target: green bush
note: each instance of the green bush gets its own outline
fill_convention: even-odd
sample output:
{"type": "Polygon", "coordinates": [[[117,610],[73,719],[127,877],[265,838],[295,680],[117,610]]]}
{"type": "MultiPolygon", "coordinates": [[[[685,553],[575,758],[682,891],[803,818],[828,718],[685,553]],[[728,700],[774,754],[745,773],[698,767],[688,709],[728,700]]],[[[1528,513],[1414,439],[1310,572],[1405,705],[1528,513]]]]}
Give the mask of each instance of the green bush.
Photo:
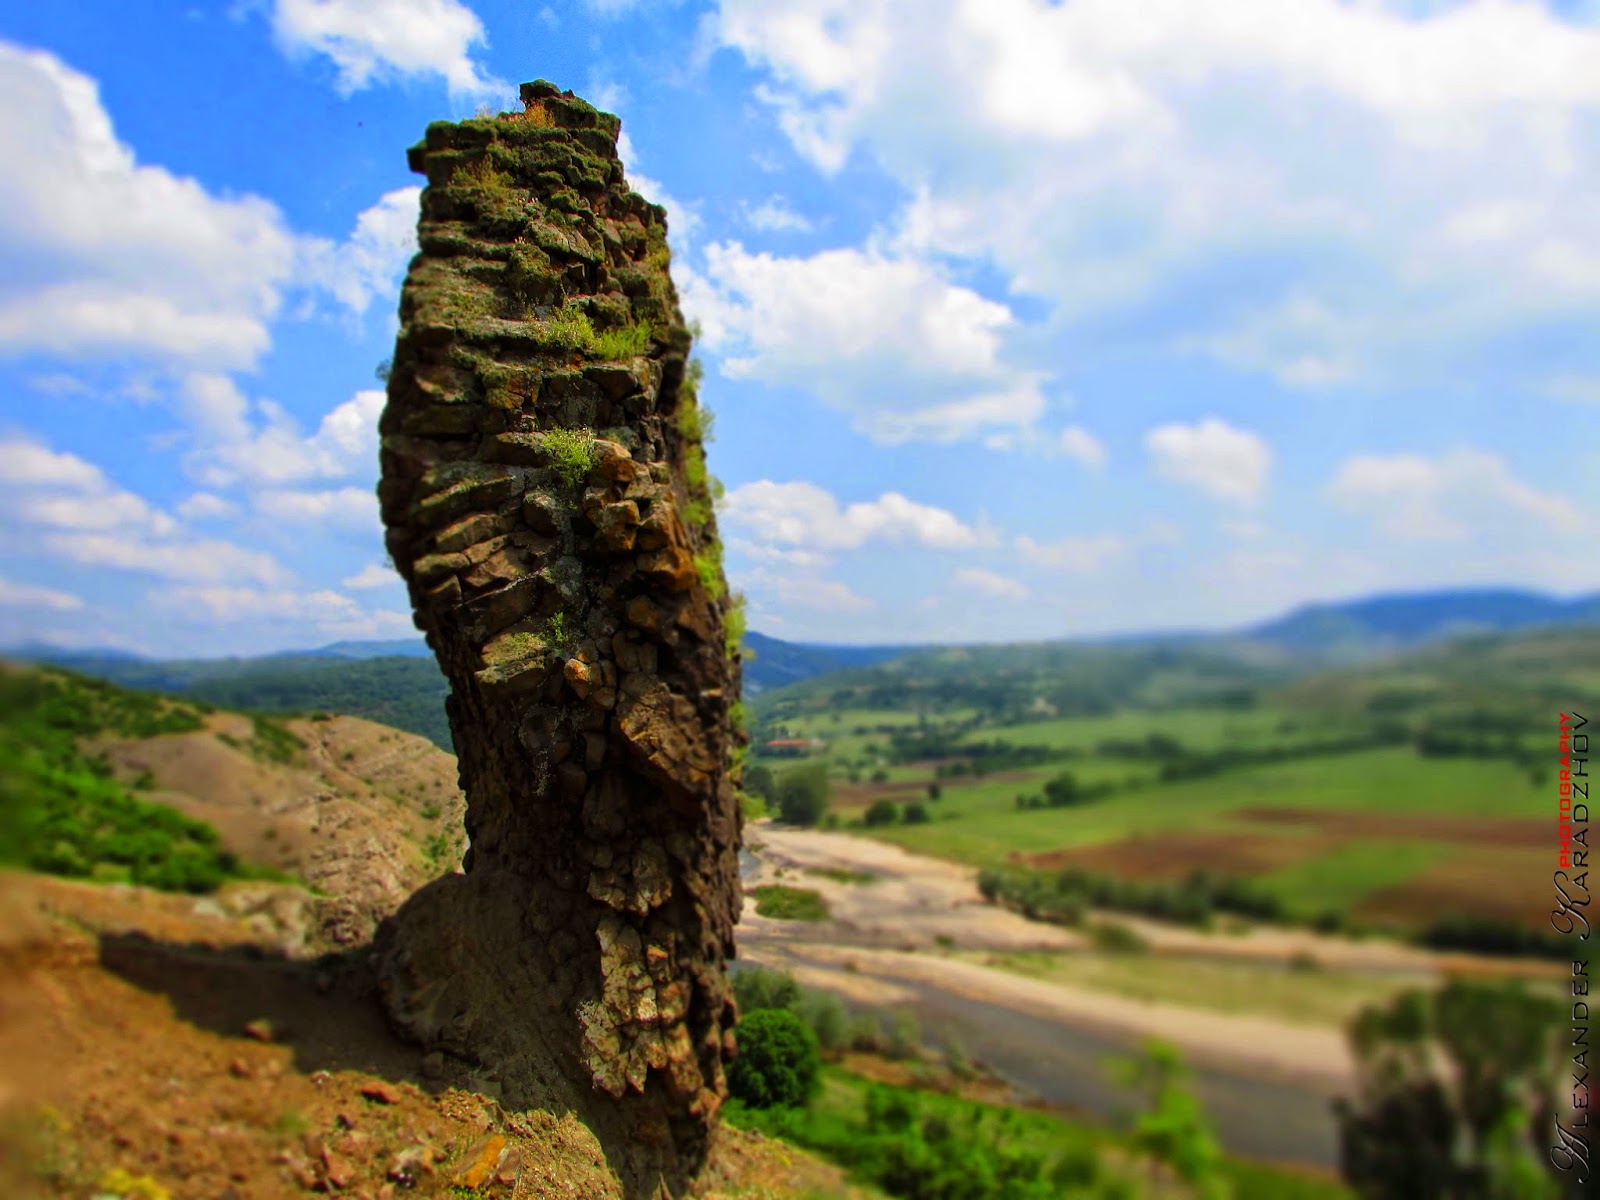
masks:
{"type": "Polygon", "coordinates": [[[728,1070],[729,1094],[754,1108],[802,1107],[816,1094],[821,1066],[820,1048],[816,1035],[793,1013],[783,1009],[760,1009],[746,1013],[736,1029],[737,1055],[728,1070]]]}
{"type": "Polygon", "coordinates": [[[788,824],[813,827],[821,821],[828,805],[831,789],[826,763],[814,762],[789,769],[779,776],[776,785],[776,802],[781,819],[788,824]]]}
{"type": "Polygon", "coordinates": [[[867,809],[863,817],[864,824],[868,827],[881,827],[897,823],[900,817],[900,810],[891,800],[883,799],[876,802],[867,809]]]}
{"type": "Polygon", "coordinates": [[[741,1011],[746,1013],[761,1009],[793,1009],[802,996],[802,989],[793,976],[786,972],[757,966],[740,968],[732,973],[732,983],[736,1001],[741,1011]]]}

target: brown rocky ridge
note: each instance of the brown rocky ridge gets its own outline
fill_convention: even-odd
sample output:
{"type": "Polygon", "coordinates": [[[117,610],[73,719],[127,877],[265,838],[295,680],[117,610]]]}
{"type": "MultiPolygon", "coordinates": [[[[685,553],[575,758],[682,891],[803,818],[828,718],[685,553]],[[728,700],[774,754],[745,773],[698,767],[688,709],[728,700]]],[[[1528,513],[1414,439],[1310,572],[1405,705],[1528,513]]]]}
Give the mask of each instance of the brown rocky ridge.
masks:
{"type": "Polygon", "coordinates": [[[733,1048],[734,1006],[725,974],[740,904],[737,858],[742,826],[730,772],[741,738],[732,719],[740,684],[736,621],[722,571],[687,330],[668,271],[665,212],[628,189],[615,148],[621,122],[545,82],[523,85],[525,112],[431,125],[409,161],[425,177],[417,254],[405,283],[382,432],[380,500],[390,554],[408,584],[416,618],[453,686],[448,708],[467,802],[465,874],[442,877],[418,892],[379,930],[376,958],[382,994],[395,1027],[412,1040],[483,1065],[510,1106],[574,1112],[595,1133],[631,1196],[678,1195],[703,1161],[733,1048]]]}

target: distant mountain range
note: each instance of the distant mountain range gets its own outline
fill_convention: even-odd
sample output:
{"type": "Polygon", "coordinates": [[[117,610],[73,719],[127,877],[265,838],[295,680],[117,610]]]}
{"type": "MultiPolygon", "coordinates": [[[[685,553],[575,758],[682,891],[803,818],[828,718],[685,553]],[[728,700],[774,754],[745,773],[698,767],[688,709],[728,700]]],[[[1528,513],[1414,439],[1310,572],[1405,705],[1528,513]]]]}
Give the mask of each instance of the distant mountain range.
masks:
{"type": "Polygon", "coordinates": [[[1600,593],[1566,600],[1535,592],[1509,589],[1463,589],[1384,595],[1345,602],[1307,605],[1245,632],[1244,637],[1299,653],[1317,653],[1327,658],[1353,661],[1416,648],[1437,641],[1474,633],[1517,632],[1530,629],[1600,624],[1600,593]]]}
{"type": "MultiPolygon", "coordinates": [[[[118,651],[74,651],[33,644],[0,651],[7,658],[51,663],[132,687],[181,693],[222,705],[280,710],[322,708],[372,717],[427,735],[447,748],[450,744],[441,704],[448,687],[422,638],[379,641],[344,641],[309,650],[243,658],[157,661],[118,651]]],[[[1077,643],[1125,648],[1180,646],[1303,670],[1367,662],[1472,633],[1510,633],[1555,627],[1600,625],[1600,594],[1568,599],[1517,589],[1451,589],[1305,605],[1271,621],[1234,631],[1126,635],[1077,643]]],[[[833,645],[790,642],[751,631],[744,642],[752,654],[744,671],[745,689],[752,695],[839,671],[866,668],[935,647],[908,645],[833,645]]],[[[1046,644],[1057,649],[1074,643],[1064,640],[1046,644]]]]}

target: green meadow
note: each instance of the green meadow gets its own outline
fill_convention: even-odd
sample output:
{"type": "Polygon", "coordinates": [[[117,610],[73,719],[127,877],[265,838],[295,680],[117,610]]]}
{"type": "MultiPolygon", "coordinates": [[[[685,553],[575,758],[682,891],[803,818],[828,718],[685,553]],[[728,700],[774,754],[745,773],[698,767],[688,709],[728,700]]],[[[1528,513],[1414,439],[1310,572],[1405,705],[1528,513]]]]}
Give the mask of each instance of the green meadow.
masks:
{"type": "Polygon", "coordinates": [[[1468,640],[1376,666],[1272,675],[1250,662],[1219,666],[1215,655],[1096,652],[1028,665],[1015,647],[961,657],[942,652],[824,677],[765,694],[753,705],[754,761],[780,774],[792,760],[762,756],[761,743],[775,737],[819,739],[834,787],[831,822],[839,828],[980,868],[1077,866],[1120,875],[1173,880],[1196,868],[1246,879],[1275,896],[1287,918],[1374,913],[1374,923],[1414,927],[1461,914],[1532,924],[1543,894],[1530,864],[1540,848],[1537,825],[1552,813],[1550,725],[1563,691],[1600,674],[1600,637],[1567,633],[1468,640]],[[1483,864],[1489,852],[1507,855],[1506,886],[1484,896],[1483,864]],[[1063,674],[1086,687],[1088,711],[1070,712],[1063,674]],[[883,802],[922,805],[914,820],[884,820],[883,802]],[[1044,790],[1065,775],[1071,783],[1052,801],[1044,790]],[[876,803],[879,810],[870,828],[861,818],[876,803]]]}

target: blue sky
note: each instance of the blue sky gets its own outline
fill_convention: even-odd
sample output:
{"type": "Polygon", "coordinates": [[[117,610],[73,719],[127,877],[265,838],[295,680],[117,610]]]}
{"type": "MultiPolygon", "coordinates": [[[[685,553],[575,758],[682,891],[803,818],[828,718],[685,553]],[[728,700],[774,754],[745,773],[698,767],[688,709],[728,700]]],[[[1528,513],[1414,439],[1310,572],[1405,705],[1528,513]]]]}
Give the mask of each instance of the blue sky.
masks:
{"type": "Polygon", "coordinates": [[[729,572],[760,630],[785,638],[836,641],[1004,640],[1245,623],[1306,601],[1437,586],[1502,583],[1568,593],[1600,588],[1600,338],[1600,8],[1513,0],[980,0],[237,0],[81,0],[73,5],[7,6],[0,36],[0,645],[35,639],[173,655],[243,653],[410,633],[405,591],[385,563],[375,505],[377,364],[390,353],[399,283],[412,250],[418,191],[403,154],[430,120],[513,106],[517,82],[544,76],[623,116],[629,179],[668,209],[684,310],[700,322],[729,572]]]}

